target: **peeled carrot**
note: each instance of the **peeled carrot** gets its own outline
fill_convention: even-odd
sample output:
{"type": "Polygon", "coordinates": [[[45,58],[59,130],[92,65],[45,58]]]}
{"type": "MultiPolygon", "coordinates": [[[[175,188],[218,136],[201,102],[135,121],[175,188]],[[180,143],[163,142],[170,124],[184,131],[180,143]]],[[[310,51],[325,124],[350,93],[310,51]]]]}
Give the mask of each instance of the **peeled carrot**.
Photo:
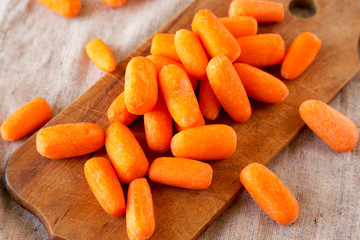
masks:
{"type": "Polygon", "coordinates": [[[209,164],[202,162],[194,160],[182,158],[165,157],[161,157],[154,160],[150,167],[149,172],[149,178],[154,182],[171,186],[182,188],[192,189],[196,190],[200,190],[208,188],[212,182],[212,178],[213,170],[209,164]]]}
{"type": "Polygon", "coordinates": [[[289,92],[288,88],[282,81],[268,73],[259,69],[243,63],[235,63],[234,66],[243,84],[247,94],[251,98],[261,102],[270,103],[277,103],[282,101],[288,96],[289,92]]]}
{"type": "Polygon", "coordinates": [[[84,166],[84,170],[86,179],[91,189],[97,200],[106,212],[110,215],[116,217],[120,217],[124,215],[126,210],[126,205],[123,191],[120,183],[113,168],[110,163],[106,158],[100,157],[95,157],[87,161],[84,166]]]}
{"type": "Polygon", "coordinates": [[[174,60],[180,63],[180,59],[176,51],[174,40],[175,35],[174,34],[164,33],[157,33],[153,38],[150,51],[152,55],[161,56],[169,58],[174,60]]]}
{"type": "Polygon", "coordinates": [[[247,166],[241,171],[240,178],[242,184],[262,210],[269,215],[272,219],[280,224],[285,225],[291,224],[297,219],[299,211],[299,206],[297,201],[290,191],[279,178],[266,167],[259,163],[252,163],[247,166]]]}
{"type": "Polygon", "coordinates": [[[198,35],[206,51],[211,58],[217,56],[227,56],[231,62],[235,61],[239,56],[241,52],[239,45],[233,35],[229,31],[213,13],[209,9],[205,9],[196,13],[192,22],[192,29],[194,33],[198,35]]]}
{"type": "Polygon", "coordinates": [[[304,32],[297,36],[290,46],[286,54],[283,62],[281,68],[281,75],[286,79],[294,79],[301,75],[313,61],[321,47],[321,41],[314,33],[304,32]]]}
{"type": "Polygon", "coordinates": [[[104,4],[109,7],[114,8],[120,7],[121,6],[126,3],[127,0],[102,0],[103,4],[104,4]]]}
{"type": "Polygon", "coordinates": [[[151,150],[162,153],[167,152],[170,146],[170,142],[172,137],[173,131],[173,125],[172,118],[161,96],[159,96],[157,103],[153,109],[149,112],[144,115],[144,124],[146,140],[148,145],[151,150]]]}
{"type": "Polygon", "coordinates": [[[148,161],[141,147],[132,132],[123,124],[119,122],[115,122],[110,125],[106,131],[105,146],[110,160],[121,182],[126,184],[130,183],[134,179],[142,177],[147,173],[148,169],[148,161]]]}
{"type": "Polygon", "coordinates": [[[36,147],[38,152],[43,156],[52,159],[56,159],[69,158],[84,155],[89,153],[94,152],[100,149],[104,146],[104,133],[102,129],[99,125],[91,123],[69,123],[49,127],[41,129],[38,133],[36,137],[36,147]]]}
{"type": "Polygon", "coordinates": [[[210,84],[208,80],[206,79],[207,80],[202,80],[200,83],[199,96],[199,105],[202,113],[205,118],[209,120],[215,120],[219,115],[221,108],[220,104],[215,94],[212,89],[210,84]]]}
{"type": "Polygon", "coordinates": [[[235,69],[230,60],[226,57],[219,57],[221,56],[211,59],[207,67],[207,75],[212,88],[219,101],[225,110],[233,120],[239,122],[243,122],[249,119],[251,115],[251,106],[243,85],[235,69]]]}
{"type": "Polygon", "coordinates": [[[236,39],[237,38],[245,36],[254,35],[257,33],[258,28],[258,24],[255,18],[248,16],[233,16],[235,17],[231,17],[219,18],[222,23],[236,39]]]}
{"type": "Polygon", "coordinates": [[[338,152],[346,152],[352,150],[356,145],[358,141],[359,135],[358,130],[356,126],[352,121],[342,114],[334,109],[330,106],[318,100],[311,99],[307,100],[300,105],[299,112],[302,119],[311,130],[331,148],[338,152]]]}
{"type": "Polygon", "coordinates": [[[108,72],[112,72],[114,71],[116,67],[116,63],[112,54],[110,50],[104,42],[100,39],[94,39],[86,44],[86,52],[89,58],[102,70],[108,72]]]}
{"type": "Polygon", "coordinates": [[[128,194],[128,203],[126,213],[126,223],[128,236],[130,240],[142,240],[149,239],[153,234],[155,230],[155,220],[154,209],[151,191],[149,184],[145,178],[134,179],[129,185],[128,194]]]}
{"type": "Polygon", "coordinates": [[[128,125],[132,123],[137,117],[137,115],[130,113],[127,109],[124,100],[124,93],[121,93],[113,102],[110,106],[107,111],[107,116],[110,123],[116,122],[120,122],[124,124],[124,125],[128,125]]]}
{"type": "Polygon", "coordinates": [[[2,123],[1,128],[1,134],[2,138],[8,141],[14,141],[23,137],[27,135],[42,126],[51,119],[51,115],[52,115],[50,107],[46,100],[40,97],[36,97],[38,98],[33,99],[18,109],[13,113],[2,123]]]}
{"type": "Polygon", "coordinates": [[[213,125],[207,125],[184,130],[174,135],[171,141],[171,149],[172,153],[175,157],[195,159],[198,160],[215,160],[224,159],[231,156],[236,150],[237,138],[236,134],[232,127],[226,125],[220,124],[215,124],[213,125]]]}
{"type": "Polygon", "coordinates": [[[229,17],[238,16],[251,16],[255,18],[259,22],[278,22],[284,20],[284,7],[282,3],[260,0],[235,0],[231,2],[229,10],[229,17]]]}
{"type": "Polygon", "coordinates": [[[124,97],[126,107],[129,112],[137,115],[141,115],[151,110],[155,105],[157,101],[158,91],[157,75],[157,71],[156,67],[152,61],[144,57],[133,57],[129,62],[126,68],[125,74],[125,78],[124,97]]]}
{"type": "Polygon", "coordinates": [[[40,3],[54,12],[61,16],[70,18],[78,15],[81,9],[81,0],[36,0],[40,3]]]}
{"type": "Polygon", "coordinates": [[[255,67],[264,67],[271,66],[279,64],[283,61],[285,54],[285,42],[279,34],[257,34],[259,35],[245,36],[247,37],[236,38],[240,46],[241,46],[242,52],[240,56],[236,61],[246,63],[255,67]]]}
{"type": "Polygon", "coordinates": [[[197,99],[193,90],[189,79],[187,75],[183,69],[175,65],[168,65],[163,67],[159,74],[159,86],[162,96],[173,119],[178,124],[183,128],[188,128],[203,125],[205,124],[203,117],[201,113],[197,99]]]}

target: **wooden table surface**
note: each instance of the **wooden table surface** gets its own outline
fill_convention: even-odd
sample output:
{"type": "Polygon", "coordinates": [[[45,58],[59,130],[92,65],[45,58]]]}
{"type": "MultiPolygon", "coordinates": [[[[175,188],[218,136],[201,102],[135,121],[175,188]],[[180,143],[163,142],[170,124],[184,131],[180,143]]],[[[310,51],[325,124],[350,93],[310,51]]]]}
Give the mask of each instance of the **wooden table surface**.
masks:
{"type": "MultiPolygon", "coordinates": [[[[123,58],[165,23],[176,13],[186,6],[192,0],[129,0],[122,8],[113,10],[103,6],[100,0],[83,0],[83,10],[78,18],[69,20],[57,16],[32,0],[0,0],[0,122],[20,106],[31,99],[38,96],[44,97],[49,103],[55,116],[104,74],[87,59],[83,47],[89,39],[99,37],[108,43],[117,61],[123,58]]],[[[210,226],[200,239],[356,239],[360,239],[360,143],[352,152],[340,154],[331,150],[308,129],[306,128],[295,141],[280,154],[269,167],[278,175],[294,194],[300,204],[300,212],[298,220],[290,226],[282,226],[274,222],[259,208],[245,190],[224,214],[210,226]]],[[[0,239],[47,239],[48,236],[44,227],[36,218],[13,201],[4,189],[0,187],[0,239]]],[[[349,117],[360,128],[360,73],[350,82],[330,104],[335,108],[349,117]]],[[[12,152],[24,142],[25,138],[12,143],[0,139],[0,175],[3,176],[5,165],[12,152]]],[[[355,30],[360,34],[360,28],[355,30]]]]}

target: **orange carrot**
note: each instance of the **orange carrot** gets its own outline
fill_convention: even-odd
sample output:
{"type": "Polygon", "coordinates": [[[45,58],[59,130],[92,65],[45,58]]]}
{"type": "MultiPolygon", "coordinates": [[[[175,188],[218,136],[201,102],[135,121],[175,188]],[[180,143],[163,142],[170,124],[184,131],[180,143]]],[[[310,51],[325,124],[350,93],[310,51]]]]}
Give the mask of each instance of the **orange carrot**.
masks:
{"type": "Polygon", "coordinates": [[[126,212],[126,224],[128,236],[130,240],[142,240],[149,239],[153,234],[155,230],[155,220],[154,209],[151,191],[149,184],[145,178],[140,178],[132,181],[129,186],[128,193],[128,204],[126,212]]]}
{"type": "Polygon", "coordinates": [[[176,51],[174,40],[175,35],[174,34],[162,33],[157,33],[153,38],[150,51],[152,55],[161,56],[169,58],[174,60],[180,63],[180,59],[176,51]]]}
{"type": "Polygon", "coordinates": [[[220,104],[215,94],[212,89],[210,84],[208,80],[206,79],[207,80],[202,80],[200,83],[199,96],[199,103],[201,111],[204,117],[209,120],[215,120],[219,115],[221,108],[220,104]]]}
{"type": "Polygon", "coordinates": [[[281,75],[286,79],[294,79],[301,75],[313,61],[321,47],[321,41],[314,33],[304,32],[297,36],[290,46],[286,54],[283,62],[281,68],[281,75]]]}
{"type": "Polygon", "coordinates": [[[148,161],[141,147],[132,132],[123,124],[119,122],[115,122],[110,125],[106,131],[105,146],[110,160],[121,182],[126,184],[130,183],[134,179],[142,177],[147,173],[148,169],[148,161]]]}
{"type": "Polygon", "coordinates": [[[198,160],[215,160],[224,159],[231,156],[236,150],[237,138],[236,134],[232,127],[226,125],[220,124],[215,124],[213,125],[207,125],[184,130],[174,135],[171,141],[171,149],[172,153],[175,157],[195,159],[198,160]]]}
{"type": "Polygon", "coordinates": [[[33,99],[18,109],[13,113],[2,123],[1,128],[1,135],[5,140],[10,141],[14,141],[23,137],[27,135],[42,126],[51,119],[51,109],[46,100],[40,97],[36,97],[38,98],[33,99]]]}
{"type": "Polygon", "coordinates": [[[225,110],[233,120],[239,122],[243,122],[249,119],[251,115],[251,106],[243,85],[235,69],[230,60],[226,57],[219,57],[221,56],[211,59],[207,67],[207,75],[212,88],[219,101],[225,110]]]}
{"type": "Polygon", "coordinates": [[[279,34],[257,34],[259,35],[245,36],[247,37],[236,38],[240,46],[241,46],[242,52],[240,56],[236,61],[246,63],[255,67],[264,67],[271,66],[279,64],[283,61],[285,54],[285,42],[279,34]]]}
{"type": "Polygon", "coordinates": [[[284,20],[284,7],[282,3],[260,0],[235,0],[230,4],[229,13],[229,17],[238,16],[251,16],[255,18],[259,22],[278,22],[284,20]]]}
{"type": "Polygon", "coordinates": [[[176,65],[168,65],[163,67],[159,74],[159,85],[160,91],[170,113],[175,122],[184,128],[188,128],[203,125],[205,124],[203,117],[200,110],[199,105],[189,79],[184,70],[176,65]]]}
{"type": "Polygon", "coordinates": [[[56,159],[69,158],[84,155],[89,153],[94,152],[100,149],[104,146],[104,133],[101,127],[96,124],[90,123],[69,123],[49,127],[41,129],[38,133],[36,137],[36,147],[38,152],[43,156],[52,159],[56,159]]]}
{"type": "Polygon", "coordinates": [[[54,12],[61,16],[70,18],[78,15],[81,9],[81,0],[36,0],[40,3],[54,12]]]}
{"type": "Polygon", "coordinates": [[[356,126],[352,121],[342,114],[334,109],[330,106],[318,100],[311,99],[304,102],[300,105],[299,112],[302,119],[310,129],[332,149],[338,152],[346,152],[352,150],[356,145],[358,141],[359,135],[358,130],[356,126]]]}
{"type": "Polygon", "coordinates": [[[116,8],[121,6],[126,3],[127,0],[102,0],[103,4],[107,6],[112,8],[116,8]]]}
{"type": "Polygon", "coordinates": [[[247,166],[241,171],[240,178],[242,184],[262,210],[269,215],[272,219],[280,224],[285,225],[291,224],[298,218],[299,206],[297,201],[290,191],[279,178],[266,167],[259,163],[252,163],[247,166]]]}
{"type": "Polygon", "coordinates": [[[131,59],[126,68],[125,76],[124,97],[126,107],[129,112],[138,115],[144,114],[152,109],[155,105],[157,101],[158,91],[157,75],[157,71],[156,67],[152,61],[144,57],[135,57],[131,59]]]}
{"type": "Polygon", "coordinates": [[[270,103],[277,103],[282,101],[288,96],[289,92],[288,88],[282,81],[266,72],[259,69],[243,63],[235,63],[234,66],[243,84],[247,94],[251,98],[261,102],[270,103]]]}
{"type": "Polygon", "coordinates": [[[124,124],[124,125],[128,125],[132,123],[137,117],[137,115],[128,112],[124,100],[124,93],[121,93],[113,102],[110,106],[107,111],[107,116],[110,123],[116,122],[120,122],[124,124]]]}
{"type": "Polygon", "coordinates": [[[110,215],[116,217],[120,217],[124,215],[126,210],[126,205],[124,196],[122,188],[120,183],[113,168],[110,163],[106,158],[100,157],[95,157],[87,161],[84,166],[84,170],[86,179],[91,189],[97,200],[106,212],[110,215]]]}
{"type": "Polygon", "coordinates": [[[86,52],[89,58],[102,70],[110,73],[114,71],[116,67],[116,63],[112,54],[110,50],[104,42],[100,39],[94,39],[86,44],[86,52]]]}
{"type": "Polygon", "coordinates": [[[235,61],[239,56],[241,52],[239,45],[233,35],[229,31],[213,13],[209,9],[205,9],[198,12],[194,17],[192,24],[192,28],[195,34],[197,34],[205,48],[208,54],[211,58],[217,56],[227,56],[231,62],[235,61]]]}
{"type": "Polygon", "coordinates": [[[236,39],[237,38],[245,36],[254,35],[257,33],[258,28],[258,24],[255,18],[248,16],[233,16],[235,17],[231,17],[219,18],[222,23],[236,39]]]}
{"type": "Polygon", "coordinates": [[[154,160],[150,167],[149,172],[149,178],[154,182],[171,186],[182,188],[192,189],[196,190],[200,190],[208,188],[212,182],[212,177],[213,171],[210,165],[206,163],[194,160],[182,158],[165,157],[161,157],[154,160]]]}
{"type": "Polygon", "coordinates": [[[170,142],[172,137],[173,131],[173,127],[172,118],[161,96],[158,96],[158,101],[154,108],[149,112],[144,115],[144,124],[146,139],[148,145],[151,150],[161,153],[167,152],[170,146],[170,142]]]}

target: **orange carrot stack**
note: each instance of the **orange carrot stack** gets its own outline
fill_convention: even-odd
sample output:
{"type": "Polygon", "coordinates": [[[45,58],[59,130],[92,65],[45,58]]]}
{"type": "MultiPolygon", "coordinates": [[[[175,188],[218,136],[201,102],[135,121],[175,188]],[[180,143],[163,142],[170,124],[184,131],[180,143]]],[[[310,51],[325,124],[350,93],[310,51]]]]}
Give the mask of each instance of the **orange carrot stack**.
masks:
{"type": "Polygon", "coordinates": [[[214,120],[219,116],[221,108],[220,104],[215,94],[212,89],[210,84],[208,80],[206,79],[207,80],[202,80],[200,83],[199,96],[199,105],[202,113],[205,118],[209,120],[214,120]]]}
{"type": "Polygon", "coordinates": [[[70,18],[78,15],[81,9],[81,0],[36,0],[40,3],[59,15],[70,18]]]}
{"type": "Polygon", "coordinates": [[[124,100],[124,93],[121,93],[113,102],[110,106],[107,111],[107,116],[110,123],[116,122],[120,122],[124,124],[124,125],[128,125],[132,123],[137,117],[137,115],[128,112],[124,100]]]}
{"type": "Polygon", "coordinates": [[[230,17],[220,18],[220,20],[224,26],[228,29],[231,34],[236,38],[247,36],[254,35],[257,33],[258,28],[258,24],[255,18],[248,16],[233,16],[235,17],[230,17]]]}
{"type": "Polygon", "coordinates": [[[112,54],[110,50],[104,42],[100,39],[94,39],[86,44],[86,52],[89,58],[102,70],[110,73],[114,71],[116,67],[116,63],[112,54]]]}
{"type": "Polygon", "coordinates": [[[158,33],[154,35],[152,42],[150,51],[152,55],[161,56],[169,58],[174,60],[180,63],[180,59],[178,55],[175,47],[174,40],[175,35],[174,34],[164,33],[158,33]]]}
{"type": "Polygon", "coordinates": [[[121,6],[126,3],[127,0],[102,0],[103,4],[107,6],[112,8],[116,8],[121,6]]]}

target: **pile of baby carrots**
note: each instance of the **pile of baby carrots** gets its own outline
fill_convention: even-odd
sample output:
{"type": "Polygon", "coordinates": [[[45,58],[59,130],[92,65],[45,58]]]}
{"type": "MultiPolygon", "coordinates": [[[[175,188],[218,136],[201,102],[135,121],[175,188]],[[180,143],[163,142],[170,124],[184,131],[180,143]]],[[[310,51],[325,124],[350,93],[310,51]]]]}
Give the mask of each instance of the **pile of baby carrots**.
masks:
{"type": "MultiPolygon", "coordinates": [[[[126,67],[124,92],[117,97],[107,110],[107,117],[111,124],[104,133],[101,127],[92,123],[73,123],[54,126],[41,129],[36,136],[37,151],[43,156],[52,159],[70,158],[95,152],[105,146],[109,159],[96,157],[86,161],[84,169],[86,178],[95,197],[107,213],[118,218],[125,214],[129,239],[149,239],[155,230],[155,216],[151,191],[145,175],[153,182],[181,188],[199,190],[207,188],[212,184],[213,168],[203,161],[221,160],[231,156],[236,151],[237,133],[229,126],[221,124],[205,125],[205,119],[216,120],[222,107],[233,120],[240,123],[247,121],[252,113],[249,98],[266,103],[279,103],[287,98],[289,91],[284,82],[259,68],[281,64],[281,76],[285,79],[295,79],[303,73],[314,60],[321,46],[321,41],[315,34],[307,32],[301,33],[295,38],[287,51],[282,37],[276,33],[257,34],[258,23],[278,22],[284,20],[284,9],[282,4],[264,0],[235,0],[230,4],[229,17],[219,19],[208,9],[197,12],[192,21],[192,31],[183,28],[174,34],[160,33],[154,35],[149,56],[132,58],[126,67]],[[139,115],[143,115],[146,139],[149,149],[161,153],[171,150],[173,157],[161,157],[154,160],[151,165],[134,135],[128,127],[139,115]],[[127,205],[120,182],[129,185],[127,205]],[[173,121],[178,132],[173,137],[173,121]],[[194,92],[200,84],[198,97],[194,92]]],[[[288,225],[296,220],[299,210],[298,202],[286,186],[266,167],[258,163],[251,163],[240,172],[241,182],[261,208],[278,223],[288,225]]],[[[299,112],[302,119],[329,147],[338,152],[346,152],[354,148],[358,140],[358,130],[351,120],[321,101],[310,99],[301,104],[299,112]]],[[[50,107],[43,98],[35,98],[23,106],[6,119],[1,126],[1,135],[5,140],[14,141],[30,133],[44,124],[52,117],[50,107]]],[[[117,66],[110,50],[102,40],[95,39],[86,44],[86,51],[90,59],[101,69],[107,72],[113,72],[117,66]]],[[[120,3],[125,1],[103,1],[111,4],[120,3]]],[[[37,0],[41,2],[57,2],[37,0]]]]}

